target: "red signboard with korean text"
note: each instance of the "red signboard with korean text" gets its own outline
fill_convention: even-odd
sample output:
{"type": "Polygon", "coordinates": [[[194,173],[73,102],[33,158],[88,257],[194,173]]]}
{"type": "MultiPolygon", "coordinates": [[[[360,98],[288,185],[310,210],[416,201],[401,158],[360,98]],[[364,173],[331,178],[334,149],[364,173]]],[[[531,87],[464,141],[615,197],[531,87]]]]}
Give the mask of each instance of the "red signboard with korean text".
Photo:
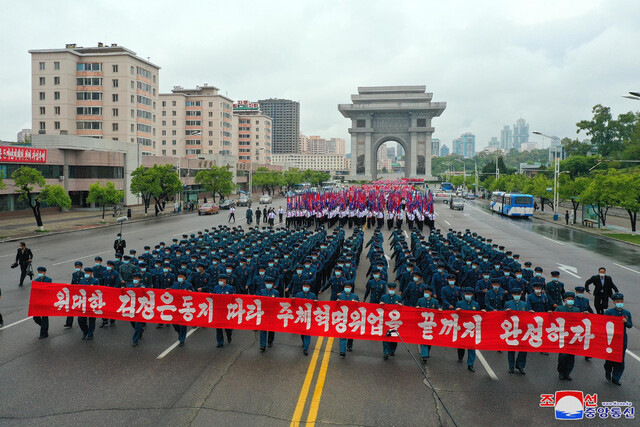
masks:
{"type": "Polygon", "coordinates": [[[308,335],[383,341],[400,341],[400,337],[408,343],[498,351],[517,351],[567,353],[617,361],[622,360],[624,326],[621,317],[579,313],[536,313],[517,311],[484,312],[470,311],[439,311],[401,306],[339,301],[317,301],[295,298],[272,298],[247,295],[220,295],[179,290],[138,288],[114,288],[99,286],[56,284],[33,282],[29,308],[29,316],[85,316],[142,322],[179,324],[191,326],[274,331],[308,335]],[[390,330],[396,331],[400,336],[386,336],[390,330]]]}
{"type": "Polygon", "coordinates": [[[6,146],[0,146],[0,162],[25,163],[46,163],[47,155],[47,150],[43,149],[26,147],[6,146]]]}

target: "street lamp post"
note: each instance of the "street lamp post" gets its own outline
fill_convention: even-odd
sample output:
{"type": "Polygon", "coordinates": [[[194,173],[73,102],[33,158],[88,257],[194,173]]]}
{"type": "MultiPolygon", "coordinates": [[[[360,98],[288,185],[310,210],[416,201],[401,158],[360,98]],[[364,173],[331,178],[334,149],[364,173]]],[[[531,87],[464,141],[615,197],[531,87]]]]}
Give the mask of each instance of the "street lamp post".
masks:
{"type": "MultiPolygon", "coordinates": [[[[554,220],[557,221],[559,217],[558,212],[558,192],[559,170],[559,158],[557,150],[553,150],[550,143],[549,152],[553,152],[554,170],[553,198],[553,204],[554,220]]],[[[553,142],[554,138],[541,132],[537,131],[533,131],[532,133],[544,137],[549,138],[553,142]]]]}

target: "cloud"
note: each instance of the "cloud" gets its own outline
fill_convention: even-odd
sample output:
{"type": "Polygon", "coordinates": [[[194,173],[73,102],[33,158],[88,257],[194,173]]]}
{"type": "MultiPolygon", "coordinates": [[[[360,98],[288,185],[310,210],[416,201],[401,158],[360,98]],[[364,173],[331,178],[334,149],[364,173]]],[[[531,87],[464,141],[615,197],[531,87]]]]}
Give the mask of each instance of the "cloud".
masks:
{"type": "Polygon", "coordinates": [[[234,99],[290,98],[301,102],[302,133],[349,139],[348,122],[337,110],[337,104],[348,102],[358,86],[425,84],[436,100],[447,102],[445,113],[433,121],[438,139],[449,146],[452,139],[467,131],[476,133],[478,150],[504,126],[523,116],[533,129],[560,136],[575,136],[575,122],[589,117],[592,106],[598,103],[610,106],[615,114],[638,108],[637,103],[619,97],[628,90],[639,90],[636,70],[640,69],[640,57],[633,53],[640,42],[640,2],[632,0],[612,1],[584,0],[514,2],[510,1],[353,1],[311,2],[285,1],[209,2],[205,1],[136,3],[123,1],[97,2],[80,7],[72,1],[44,1],[18,2],[3,12],[2,23],[3,60],[0,66],[0,82],[3,88],[0,109],[0,139],[12,140],[21,128],[30,126],[30,49],[62,47],[71,41],[87,47],[101,41],[123,45],[162,67],[159,80],[162,93],[177,85],[191,87],[205,82],[220,88],[222,93],[234,99]]]}

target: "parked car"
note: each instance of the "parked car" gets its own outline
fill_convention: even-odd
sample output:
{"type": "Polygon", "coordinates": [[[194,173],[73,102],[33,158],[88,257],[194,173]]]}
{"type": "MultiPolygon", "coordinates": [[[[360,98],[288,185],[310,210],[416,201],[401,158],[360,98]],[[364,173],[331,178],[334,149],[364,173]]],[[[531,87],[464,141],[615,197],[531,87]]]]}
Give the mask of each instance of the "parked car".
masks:
{"type": "Polygon", "coordinates": [[[260,197],[259,203],[262,204],[268,204],[272,203],[272,198],[270,195],[266,194],[260,197]]]}
{"type": "Polygon", "coordinates": [[[247,194],[245,193],[241,193],[237,202],[237,206],[250,206],[251,204],[251,202],[247,194]]]}
{"type": "Polygon", "coordinates": [[[208,215],[215,214],[219,213],[220,207],[214,203],[204,203],[206,204],[201,205],[198,210],[198,215],[208,215]]]}
{"type": "Polygon", "coordinates": [[[230,199],[226,199],[220,203],[219,208],[222,209],[229,209],[232,207],[236,207],[236,203],[234,200],[230,199]]]}

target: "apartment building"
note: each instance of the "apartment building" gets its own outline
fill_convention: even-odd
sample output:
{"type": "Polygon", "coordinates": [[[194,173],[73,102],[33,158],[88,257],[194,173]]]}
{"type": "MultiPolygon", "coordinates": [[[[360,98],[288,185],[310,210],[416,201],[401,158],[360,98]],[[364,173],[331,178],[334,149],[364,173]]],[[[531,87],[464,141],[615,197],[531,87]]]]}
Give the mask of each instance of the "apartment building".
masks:
{"type": "Polygon", "coordinates": [[[159,126],[160,131],[159,140],[156,151],[157,155],[194,158],[201,154],[217,154],[238,156],[237,146],[234,146],[232,100],[219,94],[219,88],[205,84],[194,89],[185,89],[180,86],[175,86],[170,93],[159,94],[160,109],[159,126]]]}
{"type": "Polygon", "coordinates": [[[272,119],[272,153],[295,153],[299,152],[300,136],[300,104],[296,101],[270,98],[258,101],[261,111],[266,115],[272,119]]]}
{"type": "Polygon", "coordinates": [[[246,101],[238,101],[233,104],[233,126],[235,138],[234,144],[237,148],[238,156],[238,163],[250,163],[254,165],[254,169],[259,165],[271,164],[272,122],[271,118],[262,113],[257,102],[252,102],[246,101]]]}
{"type": "Polygon", "coordinates": [[[302,170],[334,171],[345,170],[345,156],[338,154],[317,155],[307,154],[271,154],[271,163],[275,165],[279,165],[291,168],[296,168],[302,170]]]}
{"type": "Polygon", "coordinates": [[[32,129],[35,134],[73,135],[95,138],[101,138],[139,144],[143,155],[154,155],[157,148],[157,129],[158,75],[160,67],[145,59],[138,57],[136,53],[122,46],[99,43],[97,47],[80,47],[75,44],[67,44],[64,49],[44,49],[30,50],[32,67],[32,129]]]}

